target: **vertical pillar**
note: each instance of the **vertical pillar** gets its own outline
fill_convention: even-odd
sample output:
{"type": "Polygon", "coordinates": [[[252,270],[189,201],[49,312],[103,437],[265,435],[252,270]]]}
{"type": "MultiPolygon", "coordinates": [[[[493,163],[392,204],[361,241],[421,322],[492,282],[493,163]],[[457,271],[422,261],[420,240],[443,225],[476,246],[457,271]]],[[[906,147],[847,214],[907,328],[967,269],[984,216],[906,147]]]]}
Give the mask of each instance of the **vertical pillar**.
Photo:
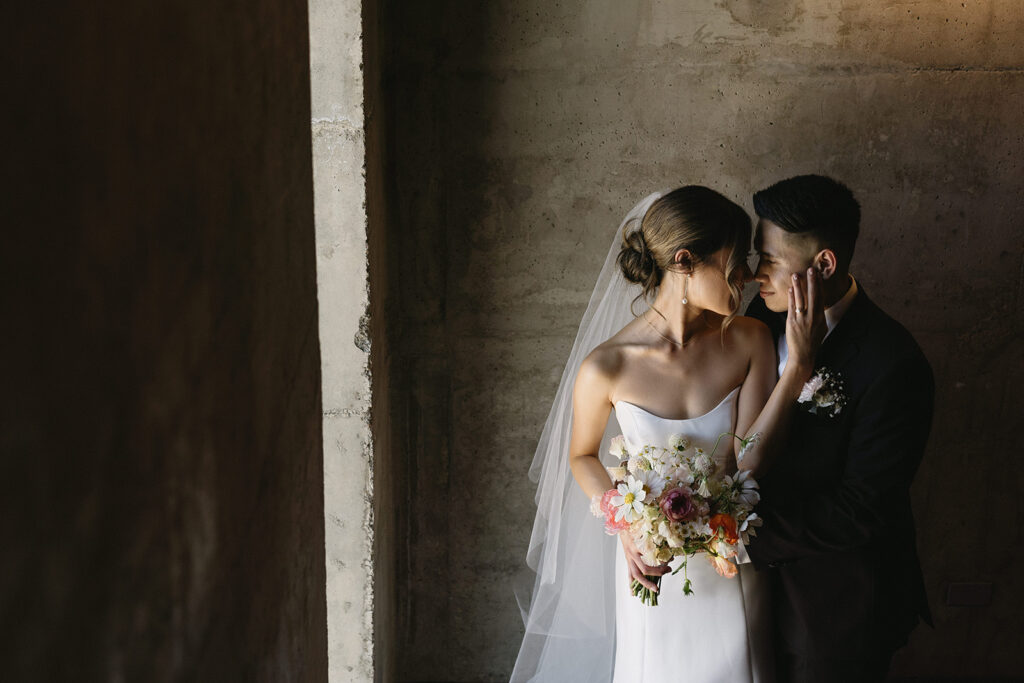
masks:
{"type": "Polygon", "coordinates": [[[323,404],[325,527],[329,678],[332,683],[373,681],[374,677],[373,646],[374,631],[373,548],[374,543],[370,365],[368,268],[363,91],[361,2],[357,0],[310,0],[311,113],[323,404]]]}

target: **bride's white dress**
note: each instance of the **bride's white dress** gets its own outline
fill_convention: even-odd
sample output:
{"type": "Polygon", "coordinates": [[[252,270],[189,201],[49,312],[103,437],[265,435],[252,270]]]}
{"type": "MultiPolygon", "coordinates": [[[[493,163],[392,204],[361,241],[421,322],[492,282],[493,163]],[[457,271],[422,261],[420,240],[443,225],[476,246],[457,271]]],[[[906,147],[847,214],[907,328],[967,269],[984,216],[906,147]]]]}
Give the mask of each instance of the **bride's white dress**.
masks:
{"type": "MultiPolygon", "coordinates": [[[[631,594],[623,552],[616,552],[616,641],[613,683],[769,683],[774,680],[769,586],[766,576],[747,564],[740,565],[738,577],[729,579],[721,577],[702,554],[690,557],[687,569],[695,594],[685,597],[682,591],[683,573],[663,577],[657,607],[646,606],[631,594]]],[[[631,403],[620,401],[615,404],[616,417],[627,441],[633,445],[664,443],[671,434],[685,433],[694,444],[710,453],[720,433],[734,430],[738,387],[708,413],[695,418],[676,420],[659,417],[631,403]]],[[[682,560],[678,558],[671,565],[674,570],[682,560]]]]}

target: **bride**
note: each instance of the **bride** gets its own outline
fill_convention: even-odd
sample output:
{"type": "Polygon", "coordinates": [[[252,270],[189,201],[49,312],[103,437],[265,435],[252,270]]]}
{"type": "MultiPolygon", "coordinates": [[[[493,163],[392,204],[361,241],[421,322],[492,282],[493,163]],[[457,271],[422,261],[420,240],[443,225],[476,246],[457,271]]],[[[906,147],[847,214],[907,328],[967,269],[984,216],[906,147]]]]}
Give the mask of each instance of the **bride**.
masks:
{"type": "MultiPolygon", "coordinates": [[[[769,331],[762,322],[738,316],[742,285],[752,277],[746,263],[751,231],[750,219],[742,208],[707,187],[686,186],[664,194],[655,193],[636,205],[619,228],[580,328],[534,460],[530,475],[539,479],[537,515],[526,560],[538,574],[525,616],[526,632],[511,680],[559,683],[766,682],[774,680],[768,578],[742,563],[735,578],[723,579],[701,555],[691,558],[687,568],[696,594],[684,597],[680,577],[666,575],[661,582],[658,607],[648,607],[631,594],[633,580],[657,590],[650,578],[675,570],[682,558],[662,566],[647,566],[626,532],[610,539],[588,511],[589,501],[613,486],[602,458],[610,436],[621,433],[632,446],[665,442],[670,434],[681,433],[710,454],[720,433],[761,436],[738,462],[735,441],[723,440],[714,454],[717,466],[729,472],[743,467],[759,477],[774,458],[804,379],[787,372],[776,383],[776,357],[769,331]],[[633,309],[641,300],[649,305],[635,316],[633,309]]],[[[791,358],[804,360],[786,367],[804,366],[812,360],[825,330],[813,276],[809,283],[794,278],[787,329],[791,358]]]]}

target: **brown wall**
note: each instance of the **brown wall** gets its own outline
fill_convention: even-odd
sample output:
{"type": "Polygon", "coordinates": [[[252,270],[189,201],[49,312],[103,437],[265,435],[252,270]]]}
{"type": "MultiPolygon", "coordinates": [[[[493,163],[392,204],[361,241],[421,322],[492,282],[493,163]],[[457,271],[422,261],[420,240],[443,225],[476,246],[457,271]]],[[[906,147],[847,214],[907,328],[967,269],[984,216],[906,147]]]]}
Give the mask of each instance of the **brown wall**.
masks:
{"type": "Polygon", "coordinates": [[[938,385],[937,416],[927,457],[913,488],[922,555],[937,628],[920,628],[893,668],[898,675],[1007,675],[1017,671],[1015,644],[1022,634],[1020,477],[1012,446],[1019,410],[1013,393],[1024,381],[1017,340],[1022,324],[1024,209],[1019,193],[1024,149],[1024,17],[1013,0],[937,3],[834,0],[615,1],[454,3],[384,3],[383,85],[394,116],[388,127],[388,162],[394,166],[388,211],[388,287],[392,371],[389,439],[406,461],[396,473],[399,680],[505,681],[522,629],[511,587],[530,583],[523,559],[534,512],[534,488],[525,475],[580,316],[619,217],[651,190],[697,181],[715,187],[750,208],[750,192],[782,177],[811,171],[833,175],[853,187],[865,210],[853,271],[873,298],[914,333],[934,366],[938,385]],[[993,583],[993,601],[982,608],[946,605],[946,587],[961,580],[993,583]]]}
{"type": "Polygon", "coordinates": [[[0,668],[3,680],[270,681],[326,680],[323,485],[311,158],[307,7],[299,0],[243,2],[25,4],[13,10],[2,60],[8,67],[4,162],[4,386],[0,428],[3,481],[0,668]]]}

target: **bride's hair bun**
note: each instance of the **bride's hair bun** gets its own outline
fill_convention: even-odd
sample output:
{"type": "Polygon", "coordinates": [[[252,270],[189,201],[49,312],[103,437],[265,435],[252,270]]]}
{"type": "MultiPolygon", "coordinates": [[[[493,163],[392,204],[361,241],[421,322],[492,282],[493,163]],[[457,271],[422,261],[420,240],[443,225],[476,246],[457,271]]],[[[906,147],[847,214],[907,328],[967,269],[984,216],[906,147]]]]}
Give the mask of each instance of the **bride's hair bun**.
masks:
{"type": "Polygon", "coordinates": [[[638,229],[625,233],[623,237],[623,245],[617,258],[617,262],[625,278],[633,283],[642,285],[645,290],[650,286],[657,286],[660,273],[655,257],[648,247],[641,229],[638,229]]]}
{"type": "Polygon", "coordinates": [[[722,274],[729,286],[733,310],[723,325],[723,329],[734,316],[742,298],[742,278],[738,276],[746,266],[746,257],[750,243],[751,221],[743,209],[722,195],[706,187],[692,185],[679,188],[654,200],[637,227],[625,226],[622,245],[617,262],[626,280],[641,286],[643,292],[637,297],[647,299],[654,295],[669,271],[689,274],[704,266],[717,251],[729,247],[729,255],[722,274]],[[682,249],[689,254],[685,260],[675,261],[675,256],[682,249]]]}

